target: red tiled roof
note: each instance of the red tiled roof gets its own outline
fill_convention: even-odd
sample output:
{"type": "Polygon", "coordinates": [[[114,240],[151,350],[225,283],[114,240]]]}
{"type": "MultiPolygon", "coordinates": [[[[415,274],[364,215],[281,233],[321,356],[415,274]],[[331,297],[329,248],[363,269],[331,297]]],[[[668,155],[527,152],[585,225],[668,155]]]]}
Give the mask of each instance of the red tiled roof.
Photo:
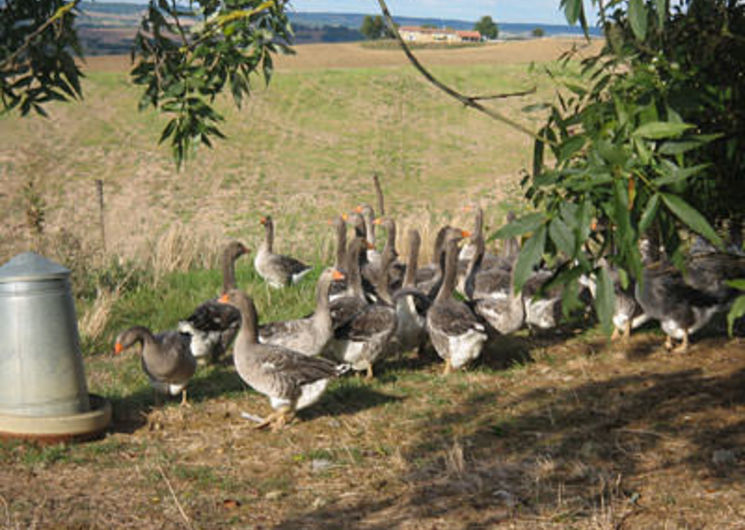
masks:
{"type": "Polygon", "coordinates": [[[481,35],[479,31],[469,31],[465,30],[467,31],[456,31],[457,35],[463,38],[471,38],[480,39],[481,35]]]}

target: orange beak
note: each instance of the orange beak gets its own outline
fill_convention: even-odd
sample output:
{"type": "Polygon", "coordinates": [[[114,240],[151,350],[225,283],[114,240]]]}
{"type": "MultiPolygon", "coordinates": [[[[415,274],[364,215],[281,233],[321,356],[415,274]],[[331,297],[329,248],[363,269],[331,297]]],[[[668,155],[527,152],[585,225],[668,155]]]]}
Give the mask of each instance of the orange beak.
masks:
{"type": "Polygon", "coordinates": [[[266,217],[261,217],[260,220],[260,224],[264,225],[265,223],[266,225],[266,217]]]}
{"type": "Polygon", "coordinates": [[[466,230],[462,230],[461,233],[462,237],[465,238],[469,237],[473,234],[470,231],[466,230]]]}
{"type": "Polygon", "coordinates": [[[347,213],[342,213],[344,214],[341,214],[342,219],[346,222],[346,220],[347,222],[349,217],[347,213]]]}
{"type": "Polygon", "coordinates": [[[355,207],[354,211],[357,213],[362,213],[362,206],[359,205],[355,207]]]}
{"type": "Polygon", "coordinates": [[[123,345],[119,342],[116,342],[114,348],[115,355],[116,354],[120,354],[124,349],[123,345]]]}
{"type": "Polygon", "coordinates": [[[381,225],[383,221],[383,219],[379,217],[379,218],[374,219],[373,224],[377,225],[381,225]]]}
{"type": "Polygon", "coordinates": [[[592,231],[596,231],[598,226],[598,224],[596,220],[593,220],[590,227],[592,231]]]}
{"type": "Polygon", "coordinates": [[[227,293],[223,293],[218,299],[218,302],[227,304],[228,302],[229,304],[229,297],[227,293]]]}
{"type": "Polygon", "coordinates": [[[335,268],[332,272],[332,279],[335,281],[345,280],[345,275],[340,271],[336,269],[335,268]]]}
{"type": "Polygon", "coordinates": [[[365,243],[366,247],[368,250],[372,250],[376,248],[375,247],[373,244],[366,240],[365,243]]]}

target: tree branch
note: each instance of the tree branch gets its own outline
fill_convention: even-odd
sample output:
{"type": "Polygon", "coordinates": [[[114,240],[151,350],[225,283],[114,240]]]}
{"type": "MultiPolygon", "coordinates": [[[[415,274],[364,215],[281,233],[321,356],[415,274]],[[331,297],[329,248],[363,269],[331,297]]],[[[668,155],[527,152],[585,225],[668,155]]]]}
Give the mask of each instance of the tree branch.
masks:
{"type": "Polygon", "coordinates": [[[399,43],[405,54],[414,67],[432,84],[447,94],[459,101],[464,105],[475,109],[485,114],[493,119],[504,123],[522,132],[539,141],[552,145],[556,145],[556,143],[547,138],[541,136],[524,126],[497,112],[482,105],[473,98],[463,95],[435,78],[428,70],[426,70],[410,50],[403,39],[402,39],[386,5],[385,0],[378,0],[381,10],[390,30],[399,43]]]}
{"type": "Polygon", "coordinates": [[[76,7],[80,0],[73,0],[73,1],[60,7],[52,16],[34,31],[25,38],[23,44],[10,55],[0,62],[0,70],[4,70],[14,63],[18,57],[27,49],[29,48],[31,41],[41,34],[51,25],[56,21],[62,18],[69,13],[72,9],[76,7]]]}

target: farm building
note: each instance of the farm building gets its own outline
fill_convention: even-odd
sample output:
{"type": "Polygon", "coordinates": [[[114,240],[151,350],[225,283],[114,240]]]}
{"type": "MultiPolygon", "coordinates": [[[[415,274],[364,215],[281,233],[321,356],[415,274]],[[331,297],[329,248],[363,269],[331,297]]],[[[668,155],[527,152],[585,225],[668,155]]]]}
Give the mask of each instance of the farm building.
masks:
{"type": "Polygon", "coordinates": [[[449,43],[472,42],[477,42],[481,41],[481,34],[477,31],[461,31],[448,28],[429,28],[413,26],[403,26],[399,28],[399,32],[402,38],[409,42],[427,43],[434,42],[449,43]]]}

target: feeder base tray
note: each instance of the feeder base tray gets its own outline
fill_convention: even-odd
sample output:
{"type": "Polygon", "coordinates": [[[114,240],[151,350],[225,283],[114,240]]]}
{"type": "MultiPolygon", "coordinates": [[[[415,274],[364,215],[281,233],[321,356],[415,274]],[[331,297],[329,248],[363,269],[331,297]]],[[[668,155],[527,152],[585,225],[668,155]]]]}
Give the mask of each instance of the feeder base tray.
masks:
{"type": "Polygon", "coordinates": [[[110,402],[103,397],[93,394],[89,394],[91,410],[83,413],[63,416],[44,416],[40,417],[0,414],[0,438],[30,440],[41,443],[54,443],[66,441],[78,441],[94,438],[98,435],[109,425],[112,415],[112,408],[110,402]]]}

